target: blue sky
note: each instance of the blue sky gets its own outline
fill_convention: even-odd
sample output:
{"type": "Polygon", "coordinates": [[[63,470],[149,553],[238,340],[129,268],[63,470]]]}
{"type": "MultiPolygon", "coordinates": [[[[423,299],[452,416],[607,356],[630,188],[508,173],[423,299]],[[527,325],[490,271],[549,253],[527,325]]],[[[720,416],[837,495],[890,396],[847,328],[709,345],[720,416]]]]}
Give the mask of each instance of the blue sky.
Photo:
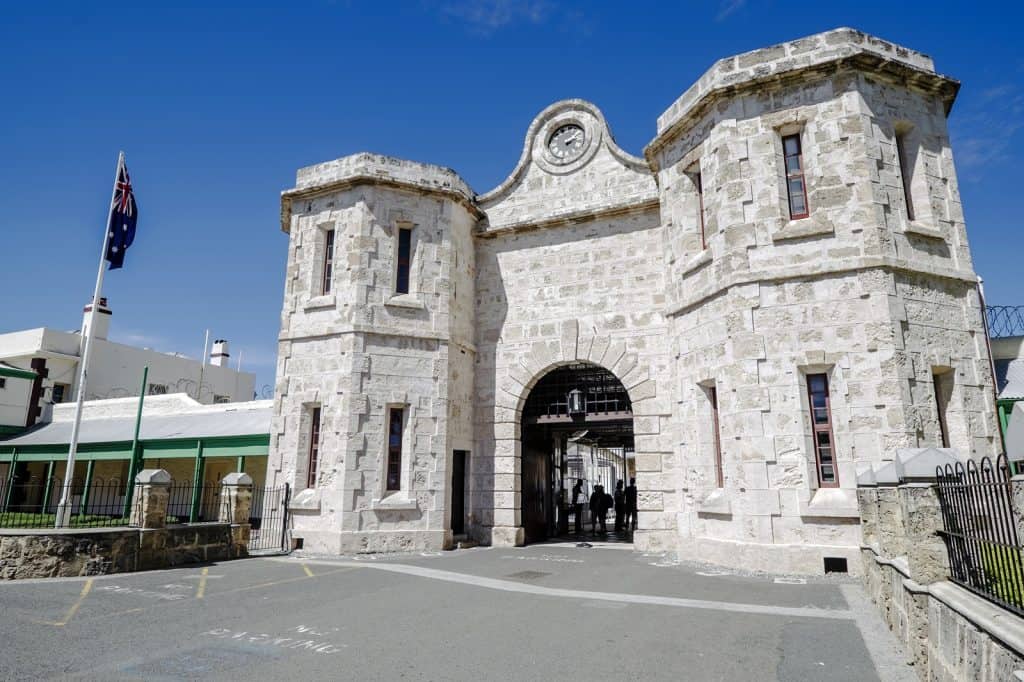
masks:
{"type": "Polygon", "coordinates": [[[0,283],[7,296],[0,332],[36,326],[76,329],[91,293],[117,152],[125,149],[140,206],[139,234],[123,269],[108,276],[105,290],[114,311],[113,339],[199,356],[205,330],[231,340],[260,387],[272,383],[287,241],[279,226],[279,192],[293,185],[295,168],[360,151],[373,151],[454,167],[479,193],[494,187],[513,169],[531,118],[551,102],[571,96],[591,100],[602,109],[620,145],[636,155],[653,136],[657,116],[718,58],[846,24],[933,55],[939,71],[964,82],[949,122],[976,268],[985,279],[989,303],[1024,304],[1019,284],[1020,181],[1024,143],[1024,57],[1017,31],[1023,12],[1009,4],[910,2],[806,3],[752,0],[618,3],[496,0],[389,3],[352,0],[266,3],[178,2],[158,8],[144,3],[17,3],[6,6],[0,33],[0,76],[7,104],[0,108],[0,183],[5,233],[0,283]]]}

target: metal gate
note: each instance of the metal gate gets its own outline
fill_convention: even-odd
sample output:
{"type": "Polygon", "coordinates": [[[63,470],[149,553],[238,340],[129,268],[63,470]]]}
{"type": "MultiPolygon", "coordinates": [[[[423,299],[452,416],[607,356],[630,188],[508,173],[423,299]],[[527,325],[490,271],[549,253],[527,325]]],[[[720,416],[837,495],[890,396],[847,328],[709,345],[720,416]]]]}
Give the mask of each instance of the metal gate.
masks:
{"type": "Polygon", "coordinates": [[[278,487],[254,487],[250,517],[250,538],[248,548],[250,552],[273,553],[287,552],[289,548],[288,507],[290,495],[290,486],[286,484],[278,487]]]}

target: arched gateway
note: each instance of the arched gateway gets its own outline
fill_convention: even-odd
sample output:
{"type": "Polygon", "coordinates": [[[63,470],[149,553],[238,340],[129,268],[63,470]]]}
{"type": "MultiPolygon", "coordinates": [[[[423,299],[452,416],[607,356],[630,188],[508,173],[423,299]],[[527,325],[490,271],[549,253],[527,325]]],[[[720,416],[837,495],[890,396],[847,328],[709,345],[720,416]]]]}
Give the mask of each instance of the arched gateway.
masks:
{"type": "Polygon", "coordinates": [[[588,499],[596,486],[601,486],[611,495],[618,480],[626,480],[635,473],[632,404],[626,388],[614,374],[599,365],[587,362],[576,362],[552,370],[543,376],[530,391],[521,416],[522,468],[521,490],[523,526],[527,543],[570,534],[576,526],[575,514],[585,513],[582,508],[573,508],[573,486],[581,483],[581,499],[588,499]]]}

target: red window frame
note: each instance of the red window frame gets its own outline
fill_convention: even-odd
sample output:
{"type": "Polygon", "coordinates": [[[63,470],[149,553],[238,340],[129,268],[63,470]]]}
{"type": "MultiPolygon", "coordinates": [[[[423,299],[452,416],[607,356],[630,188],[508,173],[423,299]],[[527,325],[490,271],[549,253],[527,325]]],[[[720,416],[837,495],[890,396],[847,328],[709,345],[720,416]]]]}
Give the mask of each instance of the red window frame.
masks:
{"type": "Polygon", "coordinates": [[[404,409],[399,407],[389,408],[389,419],[388,428],[386,484],[385,490],[389,492],[401,490],[402,442],[404,434],[404,409]]]}
{"type": "Polygon", "coordinates": [[[806,189],[806,183],[802,158],[802,145],[799,133],[782,137],[786,186],[789,207],[790,219],[795,220],[809,217],[809,206],[806,189]],[[794,198],[802,199],[804,211],[799,212],[794,205],[794,198]],[[795,142],[795,151],[791,152],[787,150],[789,140],[795,142]],[[793,183],[799,183],[799,192],[794,192],[793,183]]]}
{"type": "Polygon", "coordinates": [[[698,198],[698,222],[700,230],[701,248],[703,250],[707,248],[705,226],[702,175],[698,169],[694,175],[694,180],[696,187],[698,198]]]}
{"type": "Polygon", "coordinates": [[[409,281],[411,258],[411,242],[412,228],[399,228],[398,233],[397,262],[396,287],[396,293],[401,294],[405,294],[409,292],[409,281]]]}
{"type": "Polygon", "coordinates": [[[719,413],[716,386],[711,386],[707,388],[709,401],[711,406],[712,423],[713,431],[714,457],[716,477],[716,486],[719,488],[724,488],[724,477],[721,448],[720,435],[719,413]]]}
{"type": "Polygon", "coordinates": [[[306,484],[306,488],[314,488],[316,484],[320,435],[321,407],[314,407],[311,412],[310,441],[308,457],[307,479],[306,484]]]}
{"type": "Polygon", "coordinates": [[[952,379],[953,375],[951,371],[945,372],[933,372],[933,386],[936,403],[940,433],[941,443],[941,447],[945,448],[949,448],[949,434],[947,418],[947,412],[949,405],[949,400],[944,396],[943,392],[946,382],[952,379]]]}
{"type": "Polygon", "coordinates": [[[839,481],[835,442],[832,425],[831,404],[828,375],[824,373],[806,374],[806,382],[812,431],[812,439],[814,446],[818,483],[819,487],[839,487],[839,481]],[[822,383],[822,390],[816,391],[813,384],[820,379],[822,383]],[[828,460],[823,457],[824,447],[828,447],[828,460]],[[818,416],[823,416],[825,421],[819,421],[818,416]],[[826,444],[821,443],[823,437],[827,440],[826,444]],[[827,474],[827,469],[831,469],[831,475],[827,474]],[[821,399],[816,402],[816,397],[821,399]]]}
{"type": "Polygon", "coordinates": [[[325,230],[325,249],[323,265],[323,273],[321,285],[321,294],[325,295],[330,293],[332,288],[335,233],[334,229],[325,230]]]}
{"type": "Polygon", "coordinates": [[[895,138],[896,146],[907,215],[908,221],[915,221],[915,212],[911,193],[912,181],[912,169],[908,169],[908,160],[906,156],[905,138],[905,134],[901,133],[896,133],[895,138]]]}

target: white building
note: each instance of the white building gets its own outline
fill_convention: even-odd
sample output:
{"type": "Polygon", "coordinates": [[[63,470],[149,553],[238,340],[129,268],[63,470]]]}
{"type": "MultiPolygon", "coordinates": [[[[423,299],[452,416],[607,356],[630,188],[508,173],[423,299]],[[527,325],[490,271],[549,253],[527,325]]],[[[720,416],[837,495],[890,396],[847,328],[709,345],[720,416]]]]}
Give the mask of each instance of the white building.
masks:
{"type": "Polygon", "coordinates": [[[255,375],[229,368],[228,342],[218,340],[213,344],[210,361],[206,363],[188,357],[112,342],[107,338],[112,315],[104,297],[94,313],[90,304],[85,307],[82,330],[70,332],[40,328],[0,334],[0,360],[14,370],[32,371],[37,375],[26,394],[23,390],[25,381],[9,377],[5,387],[0,387],[0,403],[3,407],[3,417],[16,419],[19,423],[0,422],[7,426],[30,426],[45,416],[45,409],[52,404],[72,401],[76,395],[85,332],[94,316],[96,325],[86,395],[87,400],[138,396],[144,369],[148,365],[147,394],[186,393],[201,403],[236,402],[253,400],[255,375]]]}

